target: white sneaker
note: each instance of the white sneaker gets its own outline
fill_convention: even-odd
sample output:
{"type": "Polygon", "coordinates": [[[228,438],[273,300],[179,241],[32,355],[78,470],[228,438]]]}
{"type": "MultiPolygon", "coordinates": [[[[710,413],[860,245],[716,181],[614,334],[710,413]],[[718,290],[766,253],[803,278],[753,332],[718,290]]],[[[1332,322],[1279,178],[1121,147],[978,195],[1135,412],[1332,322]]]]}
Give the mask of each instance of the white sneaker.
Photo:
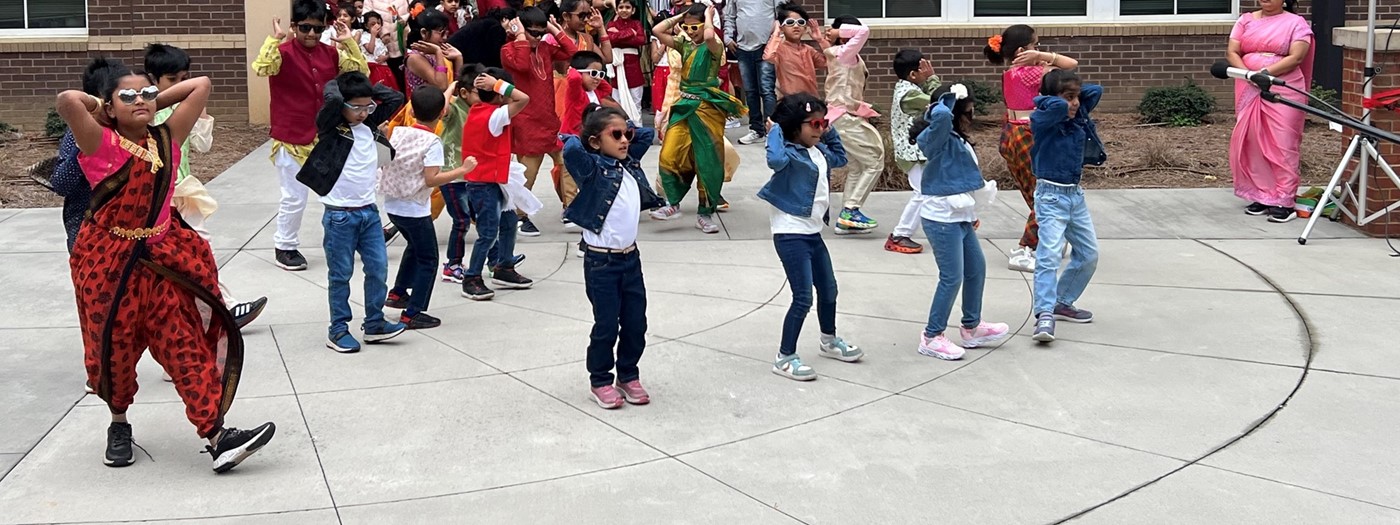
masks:
{"type": "Polygon", "coordinates": [[[696,228],[707,234],[714,234],[720,232],[720,226],[714,222],[711,215],[702,215],[697,216],[696,228]]]}
{"type": "Polygon", "coordinates": [[[653,220],[667,221],[679,218],[683,215],[678,206],[663,206],[665,207],[658,208],[648,213],[653,220]]]}
{"type": "Polygon", "coordinates": [[[726,121],[725,128],[728,129],[733,129],[741,127],[744,125],[743,121],[737,118],[730,118],[726,121]]]}
{"type": "Polygon", "coordinates": [[[1029,273],[1034,273],[1035,269],[1035,260],[1034,251],[1027,247],[1020,247],[1010,253],[1008,261],[1008,269],[1029,273]]]}
{"type": "Polygon", "coordinates": [[[742,145],[748,145],[762,142],[766,139],[766,135],[762,135],[755,131],[750,131],[749,133],[738,139],[738,143],[742,145]]]}

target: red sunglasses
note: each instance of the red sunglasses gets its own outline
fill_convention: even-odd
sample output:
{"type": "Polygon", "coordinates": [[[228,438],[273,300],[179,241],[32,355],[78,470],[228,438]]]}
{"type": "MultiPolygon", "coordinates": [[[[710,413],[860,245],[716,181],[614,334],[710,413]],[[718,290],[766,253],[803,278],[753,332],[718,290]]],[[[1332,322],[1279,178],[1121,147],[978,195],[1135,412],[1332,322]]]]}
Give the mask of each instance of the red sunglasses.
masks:
{"type": "Polygon", "coordinates": [[[824,119],[814,119],[803,123],[811,126],[815,129],[820,130],[824,130],[828,127],[829,123],[824,119]]]}

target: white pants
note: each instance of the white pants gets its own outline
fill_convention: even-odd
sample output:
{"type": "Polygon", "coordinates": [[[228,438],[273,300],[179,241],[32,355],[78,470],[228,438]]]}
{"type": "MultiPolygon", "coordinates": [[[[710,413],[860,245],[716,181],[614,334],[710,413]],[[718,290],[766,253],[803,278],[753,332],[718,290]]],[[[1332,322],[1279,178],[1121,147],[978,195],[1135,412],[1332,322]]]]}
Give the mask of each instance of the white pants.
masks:
{"type": "MultiPolygon", "coordinates": [[[[172,203],[183,220],[203,239],[211,245],[211,254],[213,253],[212,240],[206,226],[206,218],[189,200],[176,197],[172,199],[172,203]]],[[[225,306],[230,309],[238,303],[222,280],[220,279],[218,284],[225,306]]]]}
{"type": "Polygon", "coordinates": [[[912,238],[915,232],[920,229],[920,218],[919,213],[923,200],[920,190],[923,171],[925,167],[925,163],[917,163],[908,170],[908,182],[913,190],[912,194],[901,215],[898,223],[892,231],[893,237],[905,237],[912,238]]]}
{"type": "Polygon", "coordinates": [[[279,150],[273,160],[274,166],[278,170],[281,193],[281,198],[277,218],[277,228],[274,238],[275,248],[279,250],[296,250],[299,246],[298,235],[307,201],[309,188],[298,181],[296,177],[301,168],[301,164],[285,150],[279,150]]]}

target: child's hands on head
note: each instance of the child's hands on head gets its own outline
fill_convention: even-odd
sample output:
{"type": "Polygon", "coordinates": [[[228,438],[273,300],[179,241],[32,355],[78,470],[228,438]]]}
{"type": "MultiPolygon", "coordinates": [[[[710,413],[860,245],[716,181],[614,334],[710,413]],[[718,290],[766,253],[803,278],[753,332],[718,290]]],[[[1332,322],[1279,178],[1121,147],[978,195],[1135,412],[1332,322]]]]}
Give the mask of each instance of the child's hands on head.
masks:
{"type": "Polygon", "coordinates": [[[483,73],[475,78],[473,85],[476,89],[487,91],[495,91],[495,86],[498,81],[499,80],[489,74],[483,73]]]}

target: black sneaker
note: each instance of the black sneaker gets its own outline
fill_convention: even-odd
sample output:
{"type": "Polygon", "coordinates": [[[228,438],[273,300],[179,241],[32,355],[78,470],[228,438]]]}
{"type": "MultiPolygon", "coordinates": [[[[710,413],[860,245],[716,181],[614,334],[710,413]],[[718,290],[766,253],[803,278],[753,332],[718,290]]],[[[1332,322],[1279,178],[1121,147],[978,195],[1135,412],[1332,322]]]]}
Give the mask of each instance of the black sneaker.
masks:
{"type": "Polygon", "coordinates": [[[401,316],[400,322],[404,324],[408,330],[415,330],[435,328],[441,325],[441,320],[424,312],[420,312],[412,317],[405,315],[401,316]]]}
{"type": "Polygon", "coordinates": [[[1245,208],[1245,214],[1253,216],[1257,216],[1265,214],[1270,208],[1270,206],[1257,202],[1253,202],[1245,208]]]}
{"type": "Polygon", "coordinates": [[[462,288],[462,296],[477,301],[489,300],[494,296],[494,292],[485,286],[483,278],[479,275],[477,276],[469,276],[463,281],[462,288]]]}
{"type": "Polygon", "coordinates": [[[108,428],[107,445],[104,462],[108,467],[124,467],[134,463],[132,428],[129,423],[112,422],[108,428]]]}
{"type": "Polygon", "coordinates": [[[533,281],[517,273],[514,268],[498,267],[492,272],[492,283],[501,287],[509,289],[528,289],[533,285],[533,281]]]}
{"type": "Polygon", "coordinates": [[[1055,340],[1055,327],[1056,323],[1054,315],[1050,312],[1043,312],[1038,315],[1037,322],[1032,337],[1033,340],[1045,343],[1051,342],[1055,340]]]}
{"type": "Polygon", "coordinates": [[[571,230],[576,231],[582,228],[567,218],[561,218],[561,223],[566,230],[571,230]]]}
{"type": "Polygon", "coordinates": [[[267,303],[267,297],[261,297],[253,301],[240,303],[230,309],[230,314],[234,317],[236,325],[241,329],[249,324],[258,317],[265,307],[267,303]]]}
{"type": "Polygon", "coordinates": [[[1268,212],[1268,221],[1275,223],[1286,223],[1296,218],[1297,214],[1295,209],[1290,207],[1282,207],[1276,206],[1270,208],[1268,212]]]}
{"type": "Polygon", "coordinates": [[[396,225],[391,224],[388,226],[383,228],[383,233],[386,246],[389,244],[399,235],[400,231],[396,225]]]}
{"type": "Polygon", "coordinates": [[[224,428],[217,442],[217,446],[206,446],[206,450],[213,458],[213,470],[217,473],[227,472],[267,444],[275,433],[276,428],[273,423],[269,422],[248,431],[230,427],[224,428]]]}
{"type": "Polygon", "coordinates": [[[275,251],[275,261],[276,265],[288,271],[298,271],[307,269],[307,261],[298,250],[281,250],[279,249],[275,251]]]}
{"type": "Polygon", "coordinates": [[[518,227],[518,234],[527,237],[536,237],[541,235],[540,231],[537,227],[528,217],[525,217],[520,219],[518,227]]]}
{"type": "Polygon", "coordinates": [[[581,240],[576,244],[574,253],[576,258],[583,258],[585,254],[586,248],[586,243],[581,240]]]}
{"type": "Polygon", "coordinates": [[[405,295],[401,295],[391,290],[387,295],[384,306],[388,308],[399,309],[401,310],[407,308],[409,296],[405,295]]]}

